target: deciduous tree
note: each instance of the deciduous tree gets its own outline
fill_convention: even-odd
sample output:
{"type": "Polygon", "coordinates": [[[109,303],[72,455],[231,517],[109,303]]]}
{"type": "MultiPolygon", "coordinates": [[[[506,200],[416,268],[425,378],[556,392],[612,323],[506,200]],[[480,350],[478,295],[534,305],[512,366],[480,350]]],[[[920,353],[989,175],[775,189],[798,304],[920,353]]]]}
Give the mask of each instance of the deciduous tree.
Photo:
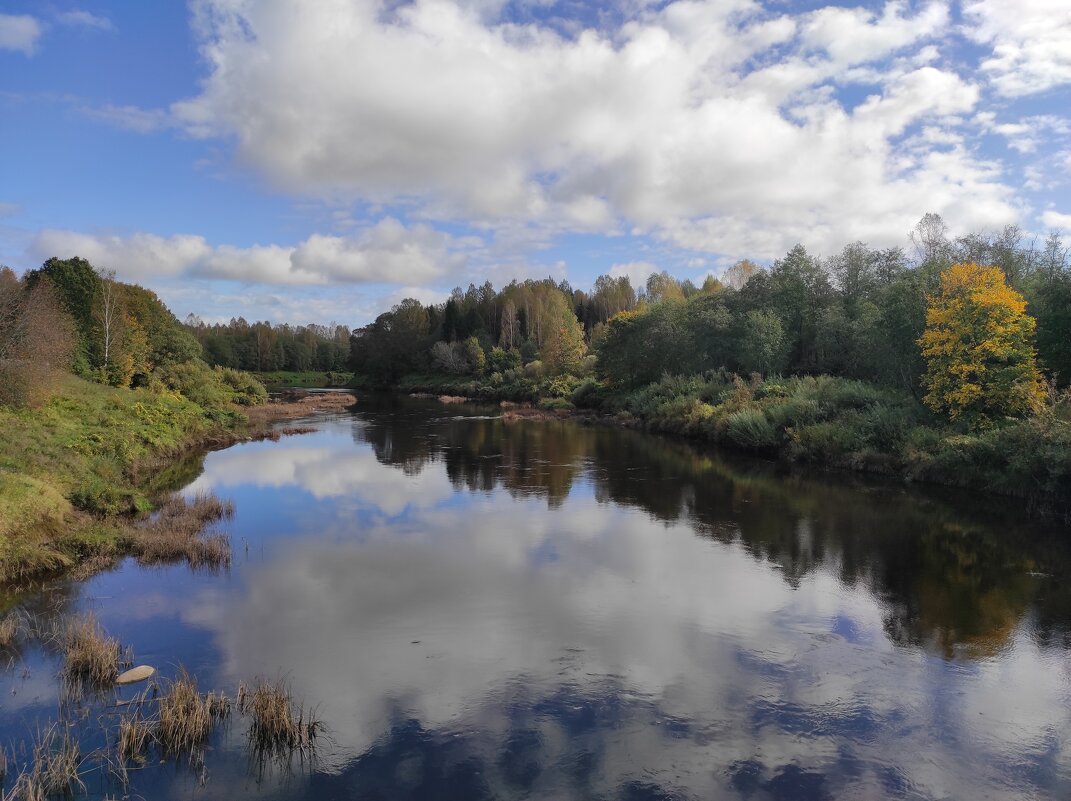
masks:
{"type": "Polygon", "coordinates": [[[1024,416],[1038,411],[1045,399],[1033,344],[1036,322],[1025,313],[1026,300],[1008,285],[1001,269],[970,263],[956,263],[943,273],[939,291],[929,301],[926,329],[918,342],[928,366],[922,382],[928,391],[924,400],[933,410],[945,412],[954,420],[963,419],[974,427],[983,427],[1004,416],[1024,416]]]}

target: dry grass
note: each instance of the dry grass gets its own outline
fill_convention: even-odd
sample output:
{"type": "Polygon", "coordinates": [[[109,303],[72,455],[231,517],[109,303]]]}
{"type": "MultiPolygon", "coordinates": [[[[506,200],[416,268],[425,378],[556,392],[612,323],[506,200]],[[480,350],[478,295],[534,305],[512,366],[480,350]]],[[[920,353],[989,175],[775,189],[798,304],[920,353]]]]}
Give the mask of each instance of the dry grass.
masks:
{"type": "Polygon", "coordinates": [[[17,617],[14,613],[10,613],[0,619],[0,649],[5,649],[11,647],[15,642],[19,633],[20,625],[17,617]]]}
{"type": "Polygon", "coordinates": [[[249,735],[254,752],[267,753],[286,753],[296,751],[313,751],[318,733],[323,732],[323,725],[312,712],[295,703],[284,681],[274,683],[258,679],[250,691],[244,684],[239,686],[238,705],[242,713],[251,715],[252,719],[249,735]]]}
{"type": "Polygon", "coordinates": [[[69,620],[60,633],[60,642],[64,657],[63,675],[66,680],[98,686],[111,684],[119,673],[121,647],[117,639],[108,636],[103,632],[96,618],[90,613],[69,620]]]}
{"type": "Polygon", "coordinates": [[[123,716],[120,720],[117,745],[118,757],[122,763],[129,761],[140,763],[144,761],[144,756],[154,739],[155,727],[152,722],[146,719],[136,712],[129,716],[123,716]]]}
{"type": "Polygon", "coordinates": [[[203,537],[205,526],[233,516],[234,508],[232,503],[207,494],[200,494],[188,500],[179,494],[174,494],[164,503],[154,517],[138,528],[132,547],[140,563],[148,565],[169,563],[185,559],[192,567],[206,567],[216,569],[229,566],[231,562],[231,548],[229,538],[221,533],[203,537]]]}
{"type": "Polygon", "coordinates": [[[222,693],[203,696],[198,692],[196,681],[184,669],[171,684],[168,690],[160,699],[156,738],[163,750],[168,753],[193,753],[207,741],[214,723],[226,717],[230,710],[230,701],[222,693]]]}
{"type": "Polygon", "coordinates": [[[69,797],[78,792],[85,792],[86,787],[80,776],[81,754],[77,741],[66,727],[54,722],[48,729],[39,733],[33,748],[32,762],[28,768],[18,776],[9,793],[4,795],[4,801],[42,801],[55,796],[69,797]]]}

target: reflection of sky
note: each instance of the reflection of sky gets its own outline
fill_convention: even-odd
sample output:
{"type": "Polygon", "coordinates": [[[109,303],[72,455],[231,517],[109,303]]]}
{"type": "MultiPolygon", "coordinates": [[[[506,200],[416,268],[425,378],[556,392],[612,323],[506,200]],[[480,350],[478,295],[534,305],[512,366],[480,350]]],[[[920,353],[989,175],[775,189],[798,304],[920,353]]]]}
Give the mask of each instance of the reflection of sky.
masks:
{"type": "MultiPolygon", "coordinates": [[[[746,547],[698,537],[688,525],[659,522],[640,510],[598,502],[583,476],[558,509],[538,498],[454,491],[440,462],[412,475],[377,461],[370,447],[356,444],[342,425],[308,436],[247,445],[210,455],[192,491],[207,489],[236,500],[235,567],[229,576],[194,575],[181,568],[123,570],[92,581],[85,589],[112,629],[153,660],[200,664],[206,681],[232,686],[242,677],[289,675],[295,694],[319,708],[334,736],[308,797],[420,798],[428,781],[453,783],[456,796],[553,798],[1060,798],[1070,793],[1071,672],[1064,649],[1040,647],[1024,619],[1001,654],[973,662],[944,660],[919,648],[894,646],[885,632],[883,603],[862,584],[845,585],[832,567],[818,567],[791,584],[772,563],[756,560],[746,547]]],[[[241,792],[249,781],[221,770],[214,792],[241,792]]]]}

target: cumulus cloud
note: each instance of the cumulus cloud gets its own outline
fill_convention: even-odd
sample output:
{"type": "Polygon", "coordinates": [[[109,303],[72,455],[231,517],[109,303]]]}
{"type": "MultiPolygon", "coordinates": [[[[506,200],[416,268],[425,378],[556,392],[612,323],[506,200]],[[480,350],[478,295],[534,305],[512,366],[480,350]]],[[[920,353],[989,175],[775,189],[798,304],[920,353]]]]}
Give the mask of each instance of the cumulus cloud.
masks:
{"type": "Polygon", "coordinates": [[[277,284],[321,284],[380,283],[402,285],[431,281],[463,268],[472,240],[458,240],[423,223],[406,226],[390,217],[345,237],[314,234],[294,247],[275,244],[238,247],[231,245],[210,245],[202,236],[183,234],[165,237],[149,233],[135,233],[130,235],[92,234],[47,228],[36,235],[30,249],[31,258],[82,256],[95,265],[115,269],[121,277],[132,280],[189,275],[203,278],[277,284]]]}
{"type": "Polygon", "coordinates": [[[38,20],[28,15],[18,15],[0,14],[0,50],[11,50],[20,51],[27,55],[32,55],[42,32],[42,26],[38,20]]]}
{"type": "Polygon", "coordinates": [[[649,276],[660,271],[659,267],[653,263],[642,261],[616,264],[610,268],[609,275],[615,278],[628,277],[633,288],[640,288],[644,287],[649,276]]]}
{"type": "Polygon", "coordinates": [[[976,41],[992,47],[992,54],[983,61],[981,67],[1000,94],[1012,97],[1028,95],[1071,83],[1071,13],[1065,0],[971,0],[964,4],[963,12],[968,22],[966,33],[976,41]]]}
{"type": "Polygon", "coordinates": [[[283,189],[314,196],[412,204],[428,216],[496,227],[525,220],[552,230],[612,232],[624,226],[699,250],[762,257],[780,252],[803,232],[817,249],[837,247],[866,227],[877,245],[898,242],[923,212],[931,209],[964,226],[1010,223],[1020,215],[1000,174],[963,143],[962,125],[979,103],[979,87],[937,61],[931,42],[949,27],[948,3],[932,2],[918,7],[894,0],[876,11],[830,7],[793,16],[774,14],[751,0],[676,2],[660,7],[638,3],[620,24],[565,34],[544,24],[499,21],[500,3],[413,2],[384,13],[380,3],[344,0],[196,0],[194,27],[210,70],[200,94],[172,105],[171,113],[191,136],[233,138],[239,159],[283,189]],[[857,106],[838,99],[837,89],[857,81],[877,87],[857,106]],[[943,131],[949,141],[917,151],[920,128],[943,131]],[[918,50],[895,62],[877,64],[910,48],[918,50]]]}
{"type": "Polygon", "coordinates": [[[1044,225],[1051,229],[1055,229],[1065,231],[1071,231],[1071,214],[1062,213],[1052,210],[1048,210],[1043,213],[1042,218],[1044,225]]]}

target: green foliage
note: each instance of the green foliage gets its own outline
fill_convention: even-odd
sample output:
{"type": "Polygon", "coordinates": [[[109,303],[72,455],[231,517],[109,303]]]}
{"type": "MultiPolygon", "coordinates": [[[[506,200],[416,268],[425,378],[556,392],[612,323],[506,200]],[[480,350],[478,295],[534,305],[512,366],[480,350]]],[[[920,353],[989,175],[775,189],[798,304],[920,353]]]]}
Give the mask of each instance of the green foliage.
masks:
{"type": "Polygon", "coordinates": [[[212,368],[199,360],[182,363],[171,363],[158,369],[154,376],[167,388],[177,392],[194,403],[212,412],[226,412],[231,404],[254,405],[264,402],[267,398],[267,393],[263,385],[248,373],[221,367],[212,368]]]}
{"type": "Polygon", "coordinates": [[[746,408],[732,413],[726,418],[724,426],[725,435],[729,441],[740,447],[753,450],[763,450],[770,449],[776,446],[779,440],[778,431],[759,408],[746,408]]]}

